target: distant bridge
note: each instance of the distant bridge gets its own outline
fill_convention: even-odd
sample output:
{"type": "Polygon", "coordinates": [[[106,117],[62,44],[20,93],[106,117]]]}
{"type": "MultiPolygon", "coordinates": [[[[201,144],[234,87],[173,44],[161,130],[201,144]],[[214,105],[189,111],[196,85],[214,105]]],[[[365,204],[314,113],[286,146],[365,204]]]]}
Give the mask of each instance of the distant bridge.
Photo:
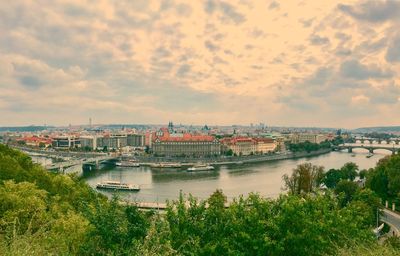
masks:
{"type": "Polygon", "coordinates": [[[356,137],[354,138],[356,143],[367,144],[382,144],[382,142],[386,142],[387,145],[392,144],[399,145],[400,141],[400,138],[396,138],[382,139],[376,138],[360,137],[356,137]]]}
{"type": "Polygon", "coordinates": [[[97,156],[99,157],[88,158],[73,160],[62,162],[54,163],[46,165],[44,167],[49,170],[58,170],[62,172],[65,168],[71,167],[77,165],[79,165],[87,163],[96,163],[97,166],[100,162],[101,162],[118,158],[119,157],[113,156],[97,156]]]}
{"type": "Polygon", "coordinates": [[[367,150],[371,153],[375,152],[374,151],[374,150],[381,149],[391,151],[393,155],[394,154],[397,152],[400,152],[400,145],[398,144],[368,144],[350,143],[346,143],[335,147],[336,150],[342,150],[347,149],[349,153],[353,152],[353,149],[360,148],[366,149],[367,150]]]}

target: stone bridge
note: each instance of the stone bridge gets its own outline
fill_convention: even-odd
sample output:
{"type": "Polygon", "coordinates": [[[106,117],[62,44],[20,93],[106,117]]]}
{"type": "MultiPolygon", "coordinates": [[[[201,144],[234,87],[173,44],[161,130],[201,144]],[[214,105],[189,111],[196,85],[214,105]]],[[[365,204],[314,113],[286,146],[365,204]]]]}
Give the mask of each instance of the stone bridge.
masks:
{"type": "Polygon", "coordinates": [[[367,144],[382,144],[382,142],[384,142],[388,145],[393,145],[391,144],[399,145],[400,141],[400,138],[381,139],[376,138],[358,137],[356,137],[354,138],[356,143],[367,144]]]}
{"type": "Polygon", "coordinates": [[[347,149],[349,153],[353,152],[353,149],[360,148],[366,149],[367,150],[371,153],[375,152],[374,151],[374,150],[381,149],[391,151],[393,155],[394,154],[397,152],[400,152],[400,145],[392,144],[391,145],[385,144],[387,145],[381,144],[365,144],[351,143],[347,143],[335,147],[335,150],[342,150],[347,149]]]}

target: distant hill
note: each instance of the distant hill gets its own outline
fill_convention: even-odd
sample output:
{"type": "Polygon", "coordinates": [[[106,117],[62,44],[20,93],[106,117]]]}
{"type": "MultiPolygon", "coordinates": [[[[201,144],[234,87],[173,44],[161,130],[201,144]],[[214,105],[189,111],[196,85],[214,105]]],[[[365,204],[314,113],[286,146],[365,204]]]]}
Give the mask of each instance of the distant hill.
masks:
{"type": "Polygon", "coordinates": [[[369,133],[373,132],[382,133],[400,133],[400,126],[387,126],[385,127],[367,127],[359,128],[352,130],[352,132],[359,133],[369,133]]]}
{"type": "Polygon", "coordinates": [[[34,132],[39,131],[46,130],[50,128],[55,128],[52,126],[19,126],[15,127],[0,127],[0,132],[8,132],[6,131],[13,132],[34,132]]]}

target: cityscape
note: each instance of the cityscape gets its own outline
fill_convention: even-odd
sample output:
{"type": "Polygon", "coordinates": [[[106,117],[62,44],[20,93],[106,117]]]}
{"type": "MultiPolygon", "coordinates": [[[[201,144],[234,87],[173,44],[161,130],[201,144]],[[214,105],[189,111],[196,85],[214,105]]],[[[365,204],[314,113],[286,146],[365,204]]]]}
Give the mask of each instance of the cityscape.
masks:
{"type": "Polygon", "coordinates": [[[33,1],[17,0],[0,2],[0,256],[85,255],[183,256],[224,255],[319,256],[400,255],[400,32],[400,0],[281,1],[205,0],[196,1],[168,0],[33,1]]]}

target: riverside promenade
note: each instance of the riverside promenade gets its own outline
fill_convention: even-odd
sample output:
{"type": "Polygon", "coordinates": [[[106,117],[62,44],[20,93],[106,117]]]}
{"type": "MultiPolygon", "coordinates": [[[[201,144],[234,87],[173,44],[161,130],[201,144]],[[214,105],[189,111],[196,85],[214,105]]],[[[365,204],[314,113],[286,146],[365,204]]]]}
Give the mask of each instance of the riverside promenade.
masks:
{"type": "Polygon", "coordinates": [[[264,155],[240,156],[232,157],[224,156],[205,158],[186,158],[158,157],[136,157],[140,164],[145,166],[150,165],[154,163],[165,162],[180,162],[183,166],[188,165],[192,165],[200,162],[209,164],[214,165],[229,165],[249,163],[257,163],[262,162],[283,160],[299,158],[316,156],[327,153],[331,152],[331,148],[327,149],[323,149],[316,151],[309,152],[287,153],[264,155]]]}

